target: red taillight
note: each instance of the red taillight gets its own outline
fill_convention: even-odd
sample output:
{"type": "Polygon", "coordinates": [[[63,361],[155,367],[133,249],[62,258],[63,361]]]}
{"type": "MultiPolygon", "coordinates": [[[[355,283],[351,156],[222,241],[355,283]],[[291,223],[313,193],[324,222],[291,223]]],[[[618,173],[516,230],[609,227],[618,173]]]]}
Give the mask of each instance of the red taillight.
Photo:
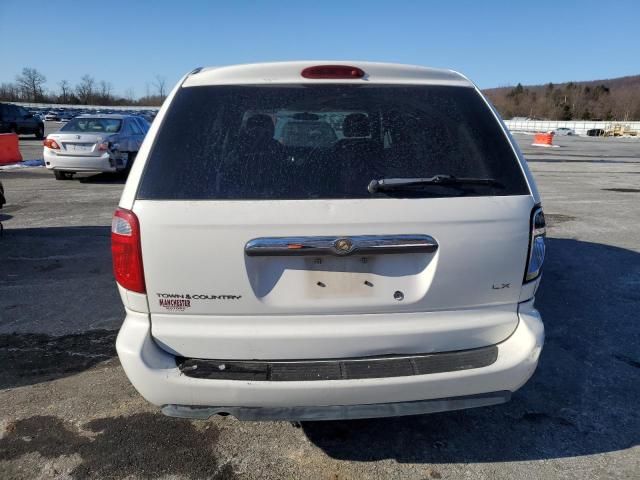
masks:
{"type": "Polygon", "coordinates": [[[142,260],[140,234],[139,223],[137,218],[134,213],[128,210],[118,208],[115,212],[112,220],[111,241],[114,275],[117,282],[125,289],[140,293],[146,293],[142,260]]]}
{"type": "Polygon", "coordinates": [[[312,79],[357,79],[365,77],[365,72],[361,69],[353,66],[337,65],[319,65],[317,66],[308,67],[301,71],[302,77],[312,79]]]}
{"type": "Polygon", "coordinates": [[[546,224],[543,211],[540,206],[536,206],[532,212],[531,221],[531,234],[528,259],[524,280],[525,283],[539,277],[541,273],[546,251],[545,237],[546,235],[546,224]]]}
{"type": "Polygon", "coordinates": [[[103,142],[98,145],[98,150],[101,151],[108,151],[109,149],[109,142],[103,142]]]}
{"type": "Polygon", "coordinates": [[[53,149],[60,149],[60,148],[56,141],[52,139],[46,139],[43,141],[43,145],[48,148],[53,149]]]}

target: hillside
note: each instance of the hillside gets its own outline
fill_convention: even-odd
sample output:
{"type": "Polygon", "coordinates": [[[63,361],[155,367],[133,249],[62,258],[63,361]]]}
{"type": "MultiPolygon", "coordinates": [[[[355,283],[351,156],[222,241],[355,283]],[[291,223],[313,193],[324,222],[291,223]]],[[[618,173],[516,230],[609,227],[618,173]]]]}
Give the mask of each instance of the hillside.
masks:
{"type": "Polygon", "coordinates": [[[635,75],[611,79],[528,86],[519,84],[514,87],[506,87],[487,89],[483,91],[505,119],[516,117],[523,117],[558,120],[640,120],[640,75],[635,75]]]}

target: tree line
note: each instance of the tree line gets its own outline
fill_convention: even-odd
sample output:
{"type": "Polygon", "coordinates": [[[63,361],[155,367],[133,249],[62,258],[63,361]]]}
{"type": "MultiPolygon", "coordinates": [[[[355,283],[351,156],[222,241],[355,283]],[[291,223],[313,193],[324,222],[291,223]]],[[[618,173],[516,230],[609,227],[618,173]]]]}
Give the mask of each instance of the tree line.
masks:
{"type": "MultiPolygon", "coordinates": [[[[640,75],[602,81],[580,82],[526,86],[519,83],[514,87],[506,87],[484,90],[487,96],[504,118],[523,117],[556,120],[640,120],[640,75]]],[[[67,80],[61,80],[54,89],[46,89],[46,76],[34,68],[25,67],[13,82],[0,83],[0,101],[18,101],[40,103],[52,103],[86,105],[135,105],[156,106],[161,105],[167,95],[166,78],[156,74],[154,79],[146,84],[146,95],[136,98],[133,89],[128,89],[124,95],[115,95],[111,82],[95,79],[87,73],[74,86],[67,80]]]]}
{"type": "Polygon", "coordinates": [[[572,82],[557,84],[549,83],[545,85],[530,86],[526,87],[519,83],[514,87],[507,87],[485,90],[486,95],[504,118],[523,117],[554,120],[586,120],[625,121],[640,120],[640,75],[607,80],[584,82],[572,82]]]}
{"type": "Polygon", "coordinates": [[[83,75],[78,83],[74,85],[67,80],[62,80],[52,89],[46,89],[46,76],[34,68],[26,67],[16,77],[14,82],[5,82],[0,84],[0,101],[6,101],[82,105],[131,105],[158,106],[162,104],[167,95],[166,78],[156,74],[152,81],[147,83],[146,95],[136,98],[133,89],[128,89],[124,95],[116,95],[110,82],[96,79],[88,74],[83,75]]]}

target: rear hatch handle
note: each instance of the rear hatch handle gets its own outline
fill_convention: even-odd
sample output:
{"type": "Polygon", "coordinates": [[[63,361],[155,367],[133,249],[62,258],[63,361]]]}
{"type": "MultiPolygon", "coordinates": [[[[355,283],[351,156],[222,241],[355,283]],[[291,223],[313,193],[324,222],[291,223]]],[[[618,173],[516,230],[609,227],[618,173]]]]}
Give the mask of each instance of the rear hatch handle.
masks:
{"type": "Polygon", "coordinates": [[[310,237],[297,236],[287,237],[268,237],[252,239],[245,246],[245,252],[247,256],[323,256],[327,255],[344,256],[355,254],[366,255],[416,253],[431,253],[437,250],[438,244],[432,236],[417,234],[405,234],[403,235],[368,235],[345,237],[324,236],[310,237]]]}

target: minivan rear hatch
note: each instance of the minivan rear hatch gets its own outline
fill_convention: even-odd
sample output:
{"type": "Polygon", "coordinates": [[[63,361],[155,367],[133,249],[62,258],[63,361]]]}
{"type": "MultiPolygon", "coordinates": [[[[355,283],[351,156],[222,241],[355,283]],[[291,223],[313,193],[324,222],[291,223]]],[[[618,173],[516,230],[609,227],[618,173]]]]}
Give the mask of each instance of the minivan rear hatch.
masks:
{"type": "Polygon", "coordinates": [[[303,84],[297,85],[198,86],[179,89],[162,122],[145,167],[133,209],[140,222],[144,270],[154,339],[164,348],[183,357],[255,359],[323,358],[470,349],[501,341],[514,330],[529,239],[529,220],[533,203],[521,167],[498,121],[475,88],[455,86],[303,84]],[[383,186],[386,180],[393,188],[370,189],[372,180],[383,186]],[[437,177],[448,181],[402,182],[437,177]]]}

